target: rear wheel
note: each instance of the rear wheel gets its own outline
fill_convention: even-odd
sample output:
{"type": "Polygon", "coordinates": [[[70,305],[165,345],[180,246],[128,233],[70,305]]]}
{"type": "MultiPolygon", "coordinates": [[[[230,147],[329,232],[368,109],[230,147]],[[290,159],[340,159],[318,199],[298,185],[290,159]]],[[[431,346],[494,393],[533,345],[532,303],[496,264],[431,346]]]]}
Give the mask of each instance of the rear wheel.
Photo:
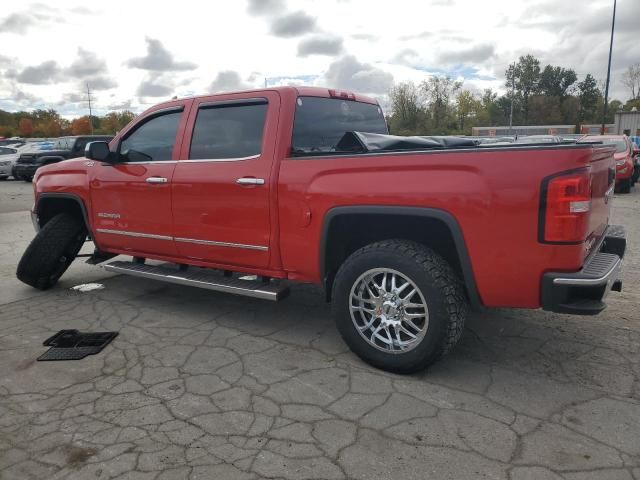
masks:
{"type": "Polygon", "coordinates": [[[337,273],[333,289],[333,308],[338,329],[345,341],[356,354],[372,365],[385,370],[401,373],[409,373],[421,370],[433,363],[453,348],[461,336],[468,307],[462,282],[448,263],[433,251],[418,243],[401,240],[387,240],[363,247],[348,258],[337,273]]]}
{"type": "Polygon", "coordinates": [[[83,221],[67,213],[63,213],[55,216],[41,229],[26,250],[17,268],[17,276],[19,280],[35,288],[43,290],[50,288],[57,283],[59,279],[76,257],[86,239],[87,231],[83,221]]]}

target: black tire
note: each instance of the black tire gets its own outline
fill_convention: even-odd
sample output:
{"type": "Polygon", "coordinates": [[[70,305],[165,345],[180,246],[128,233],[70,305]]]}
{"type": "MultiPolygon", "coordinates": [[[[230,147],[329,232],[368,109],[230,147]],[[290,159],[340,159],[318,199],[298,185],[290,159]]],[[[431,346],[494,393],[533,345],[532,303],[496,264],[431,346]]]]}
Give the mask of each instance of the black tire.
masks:
{"type": "Polygon", "coordinates": [[[4,181],[8,180],[9,176],[2,176],[4,177],[0,177],[0,181],[4,181]]]}
{"type": "Polygon", "coordinates": [[[24,177],[22,178],[25,182],[30,183],[32,182],[33,178],[34,177],[29,176],[28,177],[24,177]]]}
{"type": "Polygon", "coordinates": [[[449,264],[440,256],[425,246],[415,242],[402,240],[386,240],[365,246],[352,254],[344,263],[336,274],[332,292],[332,306],[338,330],[352,351],[366,362],[378,368],[398,373],[410,373],[422,370],[437,361],[454,347],[461,337],[468,308],[468,303],[462,281],[449,264]],[[407,352],[397,353],[386,352],[374,346],[360,334],[351,317],[351,291],[362,275],[373,269],[391,269],[400,273],[415,284],[424,298],[428,309],[428,324],[425,334],[417,345],[407,352]]]}
{"type": "Polygon", "coordinates": [[[632,180],[628,179],[624,181],[623,182],[620,186],[620,193],[626,194],[630,193],[631,187],[631,181],[632,180]]]}
{"type": "Polygon", "coordinates": [[[76,257],[87,237],[87,231],[83,221],[67,213],[57,215],[47,222],[32,241],[24,253],[18,265],[16,275],[19,280],[37,289],[44,290],[51,288],[59,279],[76,257]]]}

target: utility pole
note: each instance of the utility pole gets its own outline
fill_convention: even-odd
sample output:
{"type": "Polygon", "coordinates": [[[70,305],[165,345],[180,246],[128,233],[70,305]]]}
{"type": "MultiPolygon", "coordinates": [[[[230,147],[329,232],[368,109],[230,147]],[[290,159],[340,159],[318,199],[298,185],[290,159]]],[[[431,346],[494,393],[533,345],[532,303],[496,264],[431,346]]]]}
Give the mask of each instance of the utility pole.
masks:
{"type": "Polygon", "coordinates": [[[87,81],[87,90],[88,100],[89,116],[90,128],[90,132],[93,136],[93,126],[92,117],[91,100],[89,84],[87,81]]]}
{"type": "Polygon", "coordinates": [[[511,89],[511,102],[510,107],[509,128],[509,132],[510,136],[512,134],[513,114],[513,108],[515,92],[515,62],[511,67],[512,82],[511,89]]]}
{"type": "Polygon", "coordinates": [[[612,47],[613,43],[615,22],[616,6],[616,0],[614,0],[612,24],[611,33],[609,54],[607,74],[605,90],[604,106],[603,113],[601,129],[601,134],[604,135],[605,131],[605,127],[606,119],[608,111],[608,97],[610,78],[610,74],[612,54],[612,47]]]}

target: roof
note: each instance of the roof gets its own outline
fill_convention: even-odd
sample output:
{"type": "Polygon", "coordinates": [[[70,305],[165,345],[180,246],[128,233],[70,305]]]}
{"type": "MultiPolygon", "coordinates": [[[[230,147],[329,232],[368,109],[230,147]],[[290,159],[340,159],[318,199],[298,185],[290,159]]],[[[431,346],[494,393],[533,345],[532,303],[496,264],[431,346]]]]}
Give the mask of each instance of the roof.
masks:
{"type": "Polygon", "coordinates": [[[288,93],[293,92],[298,96],[310,96],[331,98],[330,91],[350,93],[355,95],[355,100],[359,102],[378,104],[377,100],[373,98],[353,92],[337,89],[333,89],[322,87],[298,86],[277,86],[258,89],[254,89],[212,93],[187,97],[183,97],[165,102],[159,102],[159,104],[169,103],[187,98],[192,99],[209,98],[213,96],[225,96],[233,94],[248,93],[259,95],[264,92],[269,92],[288,93]]]}

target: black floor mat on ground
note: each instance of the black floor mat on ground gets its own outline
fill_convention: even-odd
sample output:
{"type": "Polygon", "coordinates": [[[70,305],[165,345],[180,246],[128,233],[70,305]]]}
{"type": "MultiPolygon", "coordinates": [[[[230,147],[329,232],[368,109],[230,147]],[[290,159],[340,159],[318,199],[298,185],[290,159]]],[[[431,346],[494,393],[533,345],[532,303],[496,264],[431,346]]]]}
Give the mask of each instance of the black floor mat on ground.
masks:
{"type": "Polygon", "coordinates": [[[118,332],[106,332],[84,333],[74,330],[62,330],[47,339],[43,343],[44,346],[49,346],[52,348],[36,359],[40,361],[73,360],[78,360],[90,355],[98,353],[118,335],[118,332]]]}

